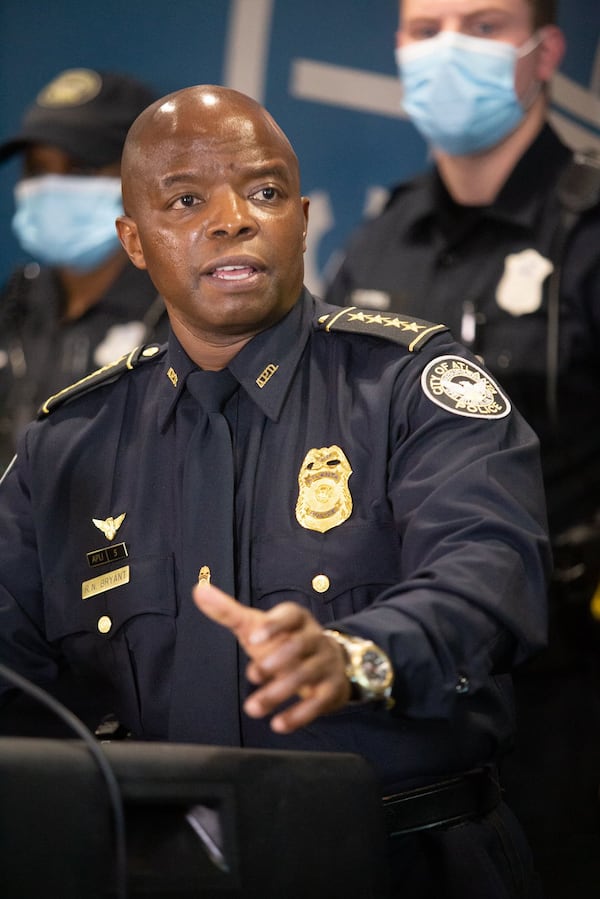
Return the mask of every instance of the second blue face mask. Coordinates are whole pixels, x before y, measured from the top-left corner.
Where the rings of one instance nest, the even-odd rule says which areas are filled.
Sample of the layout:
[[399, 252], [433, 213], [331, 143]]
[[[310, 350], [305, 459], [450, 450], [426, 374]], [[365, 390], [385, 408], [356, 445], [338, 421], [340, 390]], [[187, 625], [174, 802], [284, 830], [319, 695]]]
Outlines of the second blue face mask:
[[122, 214], [121, 183], [119, 178], [100, 176], [78, 176], [47, 175], [21, 180], [14, 190], [16, 210], [12, 223], [13, 230], [22, 247], [38, 262], [49, 265], [64, 266], [86, 271], [98, 266], [117, 250], [119, 242], [115, 226], [115, 218]]
[[431, 145], [451, 155], [464, 155], [484, 150], [496, 144], [516, 128], [523, 118], [525, 111], [515, 92], [515, 71], [517, 59], [529, 52], [539, 43], [539, 38], [530, 39], [521, 49], [504, 42], [468, 36], [459, 33], [443, 31], [432, 38], [395, 49], [403, 90], [403, 107], [413, 124]]

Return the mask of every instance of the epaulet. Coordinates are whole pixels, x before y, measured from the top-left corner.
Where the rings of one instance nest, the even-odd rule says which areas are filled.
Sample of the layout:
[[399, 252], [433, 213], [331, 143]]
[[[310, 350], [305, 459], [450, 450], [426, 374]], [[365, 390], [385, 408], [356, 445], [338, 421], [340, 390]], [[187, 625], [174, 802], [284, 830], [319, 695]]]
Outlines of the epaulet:
[[127, 372], [156, 357], [163, 348], [158, 344], [148, 344], [134, 348], [128, 353], [107, 364], [48, 398], [38, 410], [37, 417], [41, 419], [63, 404], [92, 390], [99, 386], [115, 380]]
[[394, 313], [382, 313], [352, 306], [341, 308], [331, 313], [318, 315], [317, 327], [328, 332], [342, 332], [362, 334], [382, 338], [402, 345], [412, 352], [419, 350], [433, 335], [449, 329], [445, 324], [436, 324], [419, 319]]

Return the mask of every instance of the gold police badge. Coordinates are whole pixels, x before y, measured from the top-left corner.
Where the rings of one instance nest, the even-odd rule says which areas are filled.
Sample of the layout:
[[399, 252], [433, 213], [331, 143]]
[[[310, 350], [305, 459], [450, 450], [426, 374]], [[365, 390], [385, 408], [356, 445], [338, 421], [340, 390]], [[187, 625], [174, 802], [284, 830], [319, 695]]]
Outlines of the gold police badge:
[[302, 527], [322, 533], [341, 524], [351, 516], [353, 505], [348, 483], [352, 470], [346, 456], [339, 446], [334, 446], [310, 449], [304, 459], [298, 476], [299, 494], [296, 506], [296, 519]]

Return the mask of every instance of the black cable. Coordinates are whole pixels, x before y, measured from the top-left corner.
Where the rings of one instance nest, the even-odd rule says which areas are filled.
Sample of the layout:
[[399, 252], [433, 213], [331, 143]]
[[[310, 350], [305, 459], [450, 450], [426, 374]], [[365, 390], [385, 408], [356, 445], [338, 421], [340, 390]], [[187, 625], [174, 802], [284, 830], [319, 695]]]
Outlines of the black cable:
[[34, 699], [47, 707], [82, 739], [94, 758], [105, 780], [114, 820], [115, 840], [115, 886], [117, 899], [128, 899], [127, 872], [126, 833], [123, 803], [119, 785], [113, 770], [94, 736], [84, 723], [66, 707], [47, 692], [13, 670], [0, 663], [0, 676]]

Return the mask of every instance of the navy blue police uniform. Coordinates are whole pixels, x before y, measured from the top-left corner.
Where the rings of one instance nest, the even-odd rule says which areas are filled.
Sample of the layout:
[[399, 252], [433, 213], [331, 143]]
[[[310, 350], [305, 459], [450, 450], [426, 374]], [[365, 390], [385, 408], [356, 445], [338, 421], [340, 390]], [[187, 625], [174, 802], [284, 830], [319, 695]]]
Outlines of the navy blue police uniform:
[[[600, 832], [598, 806], [600, 719], [600, 464], [600, 368], [597, 360], [600, 325], [600, 206], [590, 180], [582, 179], [579, 191], [589, 208], [571, 217], [572, 192], [561, 201], [573, 155], [548, 124], [518, 162], [491, 206], [469, 207], [454, 203], [435, 169], [397, 187], [381, 215], [359, 227], [348, 243], [343, 261], [326, 294], [327, 301], [342, 305], [367, 305], [375, 312], [416, 315], [442, 322], [483, 361], [539, 436], [550, 531], [554, 543], [555, 575], [550, 592], [550, 646], [542, 655], [519, 671], [516, 683], [520, 719], [517, 752], [509, 757], [504, 773], [508, 792], [528, 832], [543, 871], [549, 896], [595, 895], [600, 874]], [[548, 734], [547, 721], [556, 722]]]
[[47, 397], [143, 342], [167, 340], [168, 324], [164, 304], [146, 273], [127, 263], [98, 301], [77, 318], [70, 320], [64, 318], [64, 296], [54, 269], [31, 264], [15, 271], [0, 296], [0, 470], [4, 469], [14, 454], [18, 437]]
[[[484, 361], [540, 438], [550, 529], [554, 536], [592, 519], [600, 509], [600, 375], [597, 350], [600, 327], [600, 204], [582, 214], [559, 261], [555, 242], [562, 208], [555, 187], [573, 154], [547, 125], [517, 164], [492, 205], [481, 207], [462, 206], [453, 201], [435, 169], [397, 187], [381, 216], [363, 224], [350, 239], [342, 262], [325, 295], [329, 303], [370, 306], [375, 311], [409, 314], [445, 323], [460, 342], [471, 347]], [[557, 422], [548, 411], [548, 293], [552, 268], [561, 265], [556, 394]]]
[[[359, 752], [373, 764], [386, 795], [491, 764], [511, 742], [513, 725], [509, 670], [543, 644], [545, 633], [545, 586], [549, 565], [537, 438], [489, 374], [441, 326], [405, 317], [325, 305], [306, 292], [283, 320], [252, 339], [228, 365], [239, 384], [224, 409], [233, 441], [235, 473], [236, 596], [240, 602], [265, 610], [286, 599], [303, 604], [324, 625], [372, 639], [389, 654], [395, 669], [394, 708], [348, 707], [288, 736], [273, 734], [267, 721], [245, 717], [241, 707], [250, 687], [244, 676], [245, 661], [232, 652], [223, 671], [210, 637], [196, 650], [207, 658], [207, 681], [187, 683], [187, 701], [199, 710], [193, 730], [182, 737], [191, 741], [256, 747]], [[178, 613], [198, 574], [182, 558], [181, 520], [194, 496], [182, 495], [183, 456], [192, 428], [186, 378], [196, 368], [171, 333], [168, 346], [148, 345], [49, 400], [21, 440], [17, 457], [0, 487], [0, 660], [40, 683], [49, 683], [65, 662], [81, 675], [99, 677], [112, 685], [117, 715], [137, 739], [169, 740]], [[336, 469], [336, 513], [326, 528], [306, 486], [307, 465], [318, 476], [319, 465]], [[511, 824], [495, 809], [495, 824], [485, 824], [485, 840]], [[478, 841], [479, 820], [464, 828], [464, 852]], [[222, 725], [220, 709], [232, 702], [239, 713]], [[461, 895], [527, 895], [506, 890]], [[464, 871], [463, 886], [478, 879]], [[414, 848], [403, 859], [412, 865]]]

